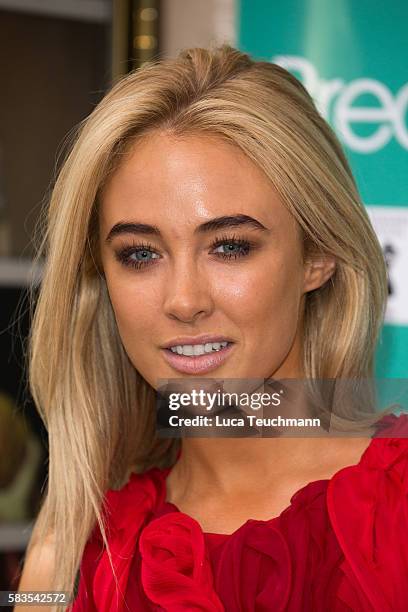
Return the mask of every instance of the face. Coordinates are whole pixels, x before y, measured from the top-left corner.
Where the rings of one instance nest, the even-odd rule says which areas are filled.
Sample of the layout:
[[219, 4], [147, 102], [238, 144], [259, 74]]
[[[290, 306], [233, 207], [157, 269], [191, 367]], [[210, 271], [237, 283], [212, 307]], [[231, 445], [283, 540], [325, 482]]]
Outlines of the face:
[[[224, 378], [292, 378], [301, 376], [301, 327], [305, 292], [322, 285], [333, 272], [333, 263], [325, 260], [303, 262], [299, 227], [281, 201], [268, 178], [239, 148], [214, 136], [187, 136], [183, 138], [156, 132], [135, 145], [107, 184], [101, 197], [99, 223], [101, 260], [109, 294], [123, 345], [133, 365], [153, 388], [157, 388], [159, 378], [211, 377]], [[229, 343], [226, 347], [213, 345], [210, 338]], [[202, 355], [178, 355], [181, 350], [185, 353], [207, 351]], [[184, 346], [173, 351], [163, 346]]]

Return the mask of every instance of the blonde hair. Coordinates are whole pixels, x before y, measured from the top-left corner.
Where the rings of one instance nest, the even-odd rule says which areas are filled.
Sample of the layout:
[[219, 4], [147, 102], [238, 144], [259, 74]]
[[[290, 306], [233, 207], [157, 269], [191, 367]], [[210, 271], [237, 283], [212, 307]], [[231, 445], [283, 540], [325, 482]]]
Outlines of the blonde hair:
[[[333, 255], [338, 265], [330, 282], [306, 295], [303, 339], [305, 376], [318, 379], [372, 376], [374, 349], [383, 317], [387, 292], [386, 271], [381, 249], [357, 192], [351, 171], [335, 134], [318, 113], [307, 91], [290, 73], [275, 64], [252, 60], [248, 55], [226, 45], [213, 49], [195, 48], [183, 51], [176, 59], [152, 62], [122, 78], [83, 122], [59, 175], [44, 220], [45, 230], [36, 259], [44, 259], [44, 273], [33, 316], [29, 346], [29, 387], [49, 433], [49, 488], [29, 546], [51, 533], [57, 534], [54, 589], [72, 590], [86, 541], [96, 521], [105, 537], [100, 509], [105, 490], [123, 485], [131, 472], [173, 465], [180, 443], [178, 439], [158, 439], [155, 429], [155, 392], [134, 368], [122, 345], [104, 279], [98, 269], [97, 200], [102, 188], [125, 152], [149, 131], [160, 130], [177, 134], [215, 134], [241, 148], [268, 176], [299, 225], [305, 239], [305, 254], [315, 250]], [[361, 423], [373, 423], [380, 417], [373, 409], [361, 412]]]

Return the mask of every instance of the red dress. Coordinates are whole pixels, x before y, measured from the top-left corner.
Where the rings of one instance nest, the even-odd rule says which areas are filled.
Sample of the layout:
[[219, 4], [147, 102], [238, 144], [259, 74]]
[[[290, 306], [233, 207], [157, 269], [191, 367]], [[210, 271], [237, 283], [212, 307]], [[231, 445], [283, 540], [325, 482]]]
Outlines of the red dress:
[[99, 530], [95, 528], [86, 546], [81, 563], [78, 594], [70, 610], [110, 612], [138, 611], [263, 612], [276, 611], [305, 612], [406, 612], [408, 608], [408, 416], [391, 414], [384, 417], [377, 425], [377, 431], [358, 463], [339, 470], [332, 478], [309, 482], [293, 495], [289, 506], [279, 516], [266, 521], [249, 519], [231, 535], [204, 533], [196, 521], [166, 500], [166, 477], [171, 469], [153, 468], [141, 475], [133, 474], [122, 490], [106, 492], [110, 548], [118, 582], [116, 587], [107, 553], [103, 547]]

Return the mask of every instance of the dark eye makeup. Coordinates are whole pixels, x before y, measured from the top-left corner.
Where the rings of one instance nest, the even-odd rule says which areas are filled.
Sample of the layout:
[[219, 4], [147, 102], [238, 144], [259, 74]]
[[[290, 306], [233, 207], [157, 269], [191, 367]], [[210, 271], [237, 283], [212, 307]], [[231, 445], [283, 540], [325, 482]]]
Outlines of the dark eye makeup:
[[[131, 245], [115, 250], [115, 257], [119, 263], [125, 267], [139, 269], [156, 264], [160, 257], [155, 248], [149, 242], [143, 242], [139, 243], [132, 243]], [[226, 260], [235, 260], [239, 258], [246, 257], [259, 246], [248, 239], [232, 235], [230, 236], [224, 235], [215, 239], [211, 246], [211, 250], [220, 247], [228, 247], [227, 252], [221, 252], [213, 254], [217, 257]], [[149, 258], [154, 254], [158, 257]]]

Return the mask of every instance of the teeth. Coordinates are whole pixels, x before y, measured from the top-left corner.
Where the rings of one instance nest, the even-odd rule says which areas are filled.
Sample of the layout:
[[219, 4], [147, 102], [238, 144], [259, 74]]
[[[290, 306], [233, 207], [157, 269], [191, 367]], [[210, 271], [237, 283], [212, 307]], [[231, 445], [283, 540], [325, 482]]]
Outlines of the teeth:
[[218, 351], [227, 346], [228, 342], [227, 341], [223, 342], [217, 342], [195, 345], [179, 345], [170, 347], [171, 351], [180, 355], [191, 356], [195, 356], [202, 355], [206, 353], [210, 353], [216, 351]]

